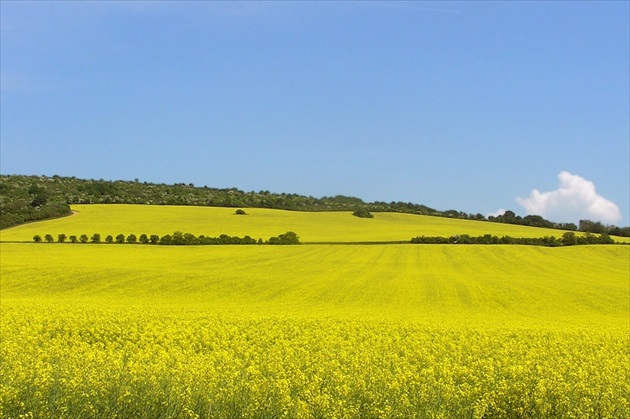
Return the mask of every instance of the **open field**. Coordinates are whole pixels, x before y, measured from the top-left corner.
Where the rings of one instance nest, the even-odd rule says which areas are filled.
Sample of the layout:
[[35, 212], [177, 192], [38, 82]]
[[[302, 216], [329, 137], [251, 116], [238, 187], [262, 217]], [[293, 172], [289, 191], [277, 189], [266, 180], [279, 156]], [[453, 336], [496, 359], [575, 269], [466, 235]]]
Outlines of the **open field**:
[[[82, 417], [353, 418], [357, 417], [480, 418], [596, 417], [627, 418], [630, 407], [630, 247], [612, 245], [561, 247], [403, 244], [280, 246], [170, 246], [8, 243], [0, 243], [0, 327], [0, 417]], [[357, 219], [346, 213], [309, 213], [248, 209], [249, 217], [232, 216], [231, 209], [124, 206], [107, 217], [106, 206], [84, 206], [76, 216], [4, 230], [1, 239], [30, 241], [34, 234], [65, 234], [172, 233], [175, 229], [194, 233], [269, 236], [293, 229], [307, 242], [404, 240], [416, 235], [485, 234], [525, 236], [523, 227], [395, 214], [377, 214], [374, 220]], [[461, 226], [517, 229], [505, 234], [492, 229], [460, 231]], [[419, 232], [423, 222], [435, 221]]]
[[[525, 237], [561, 236], [564, 232], [560, 230], [536, 228], [505, 224], [398, 213], [375, 213], [373, 220], [354, 217], [348, 212], [304, 212], [251, 208], [244, 208], [248, 216], [235, 216], [233, 208], [126, 205], [73, 205], [72, 209], [79, 213], [70, 217], [24, 225], [0, 231], [0, 241], [31, 241], [34, 235], [52, 234], [55, 240], [58, 234], [75, 235], [99, 233], [103, 238], [107, 235], [128, 234], [171, 234], [175, 231], [188, 232], [197, 235], [216, 236], [223, 234], [267, 239], [287, 231], [295, 231], [303, 242], [330, 242], [407, 241], [416, 236], [449, 236], [459, 234], [467, 234], [474, 236], [489, 234], [500, 236]], [[628, 242], [630, 238], [616, 238], [616, 240]]]
[[505, 322], [529, 327], [536, 323], [547, 327], [551, 324], [607, 327], [627, 326], [628, 300], [628, 261], [630, 248], [623, 246], [579, 246], [563, 248], [547, 248], [531, 246], [360, 245], [266, 246], [177, 246], [37, 244], [2, 243], [2, 299], [6, 302], [13, 300], [42, 301], [60, 303], [71, 300], [112, 304], [121, 303], [132, 305], [174, 304], [197, 309], [252, 311], [279, 314], [339, 314], [345, 317], [390, 316], [454, 323], [485, 320], [494, 324]]

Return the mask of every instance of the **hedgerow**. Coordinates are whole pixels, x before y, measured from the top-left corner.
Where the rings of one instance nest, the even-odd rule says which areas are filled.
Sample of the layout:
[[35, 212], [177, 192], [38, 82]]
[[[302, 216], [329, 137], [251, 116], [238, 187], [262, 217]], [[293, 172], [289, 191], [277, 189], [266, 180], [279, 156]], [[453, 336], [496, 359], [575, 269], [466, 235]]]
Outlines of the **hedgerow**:
[[490, 245], [494, 244], [523, 245], [528, 245], [552, 247], [577, 245], [598, 244], [613, 244], [616, 242], [607, 234], [596, 235], [589, 233], [579, 236], [572, 232], [566, 232], [560, 239], [553, 236], [534, 238], [503, 236], [499, 237], [488, 234], [481, 236], [472, 236], [465, 234], [448, 237], [434, 236], [420, 236], [412, 238], [410, 242], [414, 244], [475, 244]]
[[[296, 233], [290, 231], [280, 235], [271, 237], [267, 240], [253, 238], [248, 235], [242, 237], [223, 234], [217, 237], [206, 236], [204, 235], [196, 236], [191, 233], [184, 233], [177, 231], [171, 235], [169, 234], [163, 236], [142, 234], [138, 236], [132, 233], [126, 236], [121, 233], [114, 237], [110, 235], [106, 236], [105, 243], [110, 244], [140, 244], [163, 245], [223, 245], [242, 244], [246, 245], [263, 244], [281, 245], [300, 244], [299, 237]], [[89, 238], [84, 234], [80, 236], [80, 243], [92, 243], [96, 244], [101, 243], [101, 234], [95, 233]], [[66, 242], [67, 235], [59, 233], [57, 242], [62, 243]], [[48, 234], [44, 236], [46, 242], [50, 243], [54, 242], [52, 235]], [[34, 242], [38, 243], [42, 242], [42, 237], [36, 234], [33, 238]], [[77, 242], [76, 236], [72, 235], [68, 237], [73, 244]]]

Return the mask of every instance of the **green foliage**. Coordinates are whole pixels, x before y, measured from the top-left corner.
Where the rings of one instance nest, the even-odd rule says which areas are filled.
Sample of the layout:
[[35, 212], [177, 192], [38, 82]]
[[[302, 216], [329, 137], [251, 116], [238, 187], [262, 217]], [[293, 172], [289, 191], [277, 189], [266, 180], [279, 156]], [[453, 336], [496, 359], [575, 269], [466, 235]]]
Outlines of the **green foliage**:
[[65, 241], [67, 237], [64, 233], [58, 235], [58, 242], [61, 243], [65, 242]]
[[175, 231], [172, 236], [172, 240], [171, 244], [176, 245], [182, 245], [186, 244], [185, 242], [183, 233], [179, 231]]
[[410, 242], [414, 244], [480, 244], [484, 245], [499, 244], [522, 245], [544, 246], [549, 247], [578, 245], [595, 244], [614, 244], [615, 242], [606, 234], [596, 236], [588, 233], [583, 236], [577, 236], [572, 232], [565, 232], [560, 240], [552, 236], [548, 236], [536, 238], [532, 237], [515, 237], [507, 236], [499, 237], [488, 234], [476, 237], [465, 234], [448, 237], [434, 236], [430, 237], [422, 236], [412, 238]]
[[171, 245], [172, 243], [172, 236], [167, 234], [161, 237], [158, 243], [160, 245]]
[[30, 176], [0, 175], [0, 229], [28, 222], [54, 218], [71, 214], [66, 198], [63, 192], [42, 177]]
[[54, 240], [51, 234], [46, 234], [45, 237], [46, 242], [51, 243], [54, 241]]
[[567, 232], [563, 234], [562, 239], [562, 244], [566, 246], [576, 245], [577, 243], [577, 239], [575, 233], [571, 232]]
[[543, 228], [549, 228], [574, 231], [578, 229], [576, 225], [572, 223], [556, 223], [549, 221], [538, 215], [528, 215], [524, 217], [517, 216], [513, 211], [508, 210], [502, 215], [488, 217], [488, 221], [495, 222]]
[[34, 242], [39, 243], [43, 240], [42, 239], [40, 235], [35, 235], [33, 238]]
[[360, 218], [374, 218], [373, 214], [372, 214], [364, 207], [362, 207], [357, 209], [351, 214], [353, 215]]
[[299, 237], [295, 232], [290, 231], [280, 235], [276, 237], [271, 237], [268, 242], [269, 244], [276, 245], [285, 245], [300, 244]]
[[[225, 245], [240, 244], [251, 245], [264, 243], [262, 239], [257, 239], [247, 235], [243, 237], [231, 236], [224, 234], [217, 237], [212, 237], [203, 235], [197, 236], [191, 233], [184, 233], [180, 231], [176, 231], [171, 235], [165, 235], [161, 237], [154, 235], [141, 234], [139, 238], [133, 233], [126, 236], [122, 234], [117, 235], [115, 239], [115, 243], [120, 244], [126, 243], [133, 244], [142, 243], [140, 244], [179, 245]], [[292, 244], [300, 244], [298, 235], [294, 232], [290, 231], [286, 233], [269, 239], [268, 244], [279, 244], [283, 245]], [[101, 235], [95, 232], [90, 239], [92, 243], [101, 243]], [[88, 242], [88, 236], [84, 234], [80, 236], [80, 240], [83, 244]], [[114, 243], [114, 238], [109, 234], [104, 241], [107, 243]], [[77, 243], [77, 237], [73, 235], [69, 237], [72, 243]], [[41, 242], [41, 236], [37, 235], [33, 238], [35, 242]], [[49, 243], [53, 241], [52, 235], [46, 235], [46, 239]], [[65, 234], [59, 234], [61, 242], [65, 241]], [[63, 241], [61, 239], [63, 235]]]
[[245, 211], [241, 209], [238, 209], [235, 211], [235, 215], [247, 215], [247, 213]]

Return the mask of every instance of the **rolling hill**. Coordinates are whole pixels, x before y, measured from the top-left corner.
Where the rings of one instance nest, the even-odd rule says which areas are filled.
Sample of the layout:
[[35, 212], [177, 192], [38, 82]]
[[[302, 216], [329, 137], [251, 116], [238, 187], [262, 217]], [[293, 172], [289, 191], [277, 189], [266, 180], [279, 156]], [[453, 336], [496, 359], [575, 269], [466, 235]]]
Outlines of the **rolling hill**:
[[[304, 243], [331, 242], [363, 242], [408, 241], [413, 237], [422, 235], [448, 237], [452, 235], [467, 234], [474, 236], [486, 234], [501, 236], [525, 237], [562, 236], [563, 230], [538, 228], [508, 224], [399, 213], [376, 213], [373, 219], [353, 217], [350, 212], [340, 211], [314, 212], [278, 210], [259, 208], [244, 208], [248, 215], [240, 216], [234, 215], [235, 208], [210, 207], [131, 205], [119, 204], [72, 205], [76, 215], [23, 225], [0, 231], [0, 241], [31, 241], [34, 235], [52, 234], [56, 238], [58, 234], [74, 235], [99, 233], [104, 237], [109, 234], [171, 234], [175, 231], [189, 232], [196, 235], [217, 235], [224, 234], [241, 236], [248, 235], [252, 237], [265, 239], [288, 231], [295, 231]], [[630, 238], [616, 238], [619, 241], [630, 242]]]

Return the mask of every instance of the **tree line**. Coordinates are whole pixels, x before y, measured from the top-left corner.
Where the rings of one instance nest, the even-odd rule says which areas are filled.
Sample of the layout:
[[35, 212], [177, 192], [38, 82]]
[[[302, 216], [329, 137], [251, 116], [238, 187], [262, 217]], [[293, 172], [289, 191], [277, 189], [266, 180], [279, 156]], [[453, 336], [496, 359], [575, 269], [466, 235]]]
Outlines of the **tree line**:
[[421, 236], [412, 238], [410, 243], [417, 244], [480, 244], [487, 245], [498, 244], [521, 245], [528, 245], [553, 247], [579, 245], [598, 244], [614, 244], [615, 242], [609, 235], [605, 233], [598, 235], [587, 233], [583, 235], [577, 235], [573, 232], [565, 232], [559, 239], [554, 236], [548, 236], [536, 238], [518, 237], [504, 236], [500, 237], [488, 234], [481, 236], [472, 236], [465, 234], [447, 237], [437, 236]]
[[253, 238], [248, 235], [242, 237], [223, 234], [217, 237], [205, 236], [206, 235], [195, 236], [194, 234], [177, 231], [172, 234], [168, 234], [163, 236], [142, 234], [138, 236], [134, 234], [125, 235], [119, 234], [115, 236], [109, 235], [103, 238], [98, 232], [89, 237], [85, 233], [79, 236], [73, 235], [59, 234], [56, 239], [50, 234], [46, 234], [43, 238], [39, 234], [33, 237], [34, 242], [39, 243], [45, 242], [50, 243], [56, 242], [61, 243], [90, 243], [97, 244], [101, 243], [114, 244], [136, 244], [159, 245], [251, 245], [259, 244], [284, 245], [300, 244], [299, 237], [296, 233], [290, 231], [280, 235], [271, 237], [267, 240]]
[[319, 198], [295, 194], [275, 193], [264, 190], [247, 192], [234, 188], [223, 189], [180, 183], [170, 185], [142, 182], [138, 180], [128, 181], [85, 180], [74, 177], [46, 176], [0, 175], [0, 229], [28, 222], [64, 216], [71, 213], [70, 204], [128, 204], [169, 205], [264, 208], [303, 211], [359, 211], [356, 215], [372, 212], [395, 212], [504, 223], [564, 230], [598, 233], [604, 227], [606, 234], [630, 237], [630, 227], [604, 226], [597, 222], [582, 220], [579, 227], [572, 223], [558, 223], [547, 220], [538, 215], [518, 216], [512, 211], [506, 211], [503, 215], [486, 217], [479, 213], [475, 214], [452, 210], [440, 211], [421, 204], [406, 202], [365, 202], [359, 198], [341, 195]]

